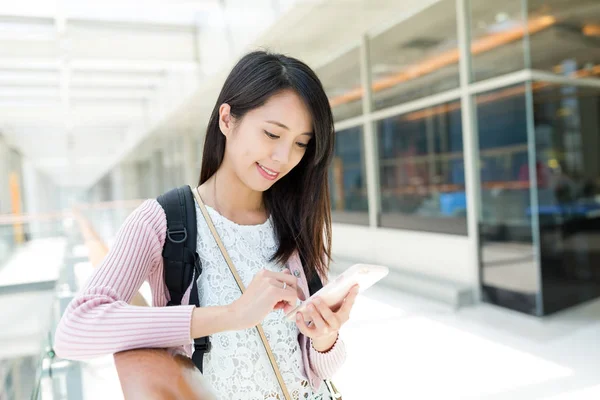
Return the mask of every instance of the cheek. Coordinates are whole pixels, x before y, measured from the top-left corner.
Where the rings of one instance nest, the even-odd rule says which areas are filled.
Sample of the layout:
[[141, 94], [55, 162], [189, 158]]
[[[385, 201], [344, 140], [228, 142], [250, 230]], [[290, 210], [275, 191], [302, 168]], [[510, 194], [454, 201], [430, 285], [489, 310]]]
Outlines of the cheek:
[[245, 147], [240, 150], [240, 157], [245, 160], [250, 161], [251, 161], [254, 155], [252, 149], [247, 147]]
[[255, 161], [257, 160], [251, 160], [256, 157], [257, 144], [251, 140], [248, 140], [247, 135], [242, 135], [242, 132], [237, 132], [237, 136], [233, 137], [229, 144], [230, 150], [234, 163], [238, 164], [242, 164]]

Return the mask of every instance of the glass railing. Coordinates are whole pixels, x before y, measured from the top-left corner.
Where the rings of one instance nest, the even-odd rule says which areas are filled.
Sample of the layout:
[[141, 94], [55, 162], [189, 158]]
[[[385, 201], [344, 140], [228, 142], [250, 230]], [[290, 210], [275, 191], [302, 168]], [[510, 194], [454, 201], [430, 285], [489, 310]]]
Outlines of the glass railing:
[[[66, 234], [65, 213], [52, 213], [43, 215], [0, 215], [0, 314], [2, 318], [0, 322], [1, 341], [0, 348], [0, 400], [25, 399], [39, 392], [39, 375], [46, 357], [40, 355], [47, 352], [48, 344], [48, 325], [53, 318], [52, 305], [56, 286], [62, 265]], [[54, 262], [50, 253], [56, 254]]]
[[36, 239], [45, 238], [60, 237], [64, 236], [63, 213], [53, 213], [42, 216], [26, 215], [17, 217], [12, 215], [0, 214], [0, 269], [15, 252], [29, 242]]
[[[142, 201], [134, 201], [79, 205], [70, 211], [46, 220], [39, 220], [4, 216], [0, 227], [0, 244], [1, 248], [0, 277], [3, 267], [12, 268], [23, 261], [19, 253], [27, 254], [31, 258], [43, 259], [45, 254], [30, 254], [43, 240], [62, 239], [65, 247], [60, 262], [60, 273], [56, 275], [50, 287], [43, 287], [44, 301], [35, 302], [40, 310], [48, 316], [34, 343], [29, 343], [32, 349], [27, 357], [0, 359], [0, 400], [30, 399], [35, 400], [82, 399], [92, 394], [99, 398], [123, 398], [112, 355], [92, 362], [80, 362], [61, 359], [53, 351], [54, 335], [58, 323], [67, 306], [112, 245], [119, 228], [128, 216]], [[1, 343], [0, 348], [9, 347], [12, 343]]]
[[[82, 399], [87, 398], [85, 385], [94, 384], [93, 379], [87, 384], [83, 377], [85, 369], [89, 371], [93, 377], [96, 372], [94, 366], [89, 366], [82, 362], [60, 359], [53, 350], [54, 334], [58, 321], [74, 294], [63, 276], [51, 306], [53, 317], [45, 333], [40, 339], [40, 349], [37, 359], [34, 384], [29, 399], [37, 400]], [[87, 392], [92, 392], [89, 386]]]
[[[81, 215], [106, 250], [125, 219], [141, 201], [128, 202], [81, 205], [67, 212], [38, 215], [0, 215], [0, 307], [25, 300], [30, 306], [34, 304], [37, 311], [44, 318], [34, 318], [36, 330], [22, 331], [18, 328], [24, 320], [10, 310], [0, 309], [7, 317], [0, 326], [4, 326], [0, 348], [0, 400], [23, 400], [84, 399], [89, 392], [96, 391], [108, 378], [111, 389], [105, 398], [117, 398], [121, 395], [111, 356], [107, 357], [104, 363], [84, 363], [60, 359], [53, 350], [54, 335], [58, 323], [64, 311], [93, 269], [86, 236], [76, 215]], [[47, 269], [48, 257], [55, 257]], [[23, 268], [31, 264], [31, 269]]]

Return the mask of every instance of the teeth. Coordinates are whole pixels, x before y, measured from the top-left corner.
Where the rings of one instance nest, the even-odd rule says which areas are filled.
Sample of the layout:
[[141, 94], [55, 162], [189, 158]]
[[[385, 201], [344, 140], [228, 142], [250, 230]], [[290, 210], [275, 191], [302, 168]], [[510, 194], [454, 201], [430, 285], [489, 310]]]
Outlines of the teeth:
[[264, 171], [271, 176], [275, 176], [278, 174], [273, 172], [272, 172], [266, 169], [266, 168], [259, 164], [259, 165], [263, 171]]

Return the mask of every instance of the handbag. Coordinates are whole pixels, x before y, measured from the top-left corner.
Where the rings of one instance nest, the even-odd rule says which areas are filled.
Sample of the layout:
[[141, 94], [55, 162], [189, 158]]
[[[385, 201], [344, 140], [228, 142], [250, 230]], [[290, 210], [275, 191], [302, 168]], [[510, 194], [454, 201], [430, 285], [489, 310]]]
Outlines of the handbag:
[[[200, 207], [202, 213], [213, 236], [238, 286], [243, 294], [245, 291], [245, 286], [242, 281], [216, 229], [197, 188], [194, 191], [194, 195]], [[280, 387], [286, 400], [292, 400], [286, 385], [284, 381], [270, 346], [267, 340], [261, 324], [258, 324], [256, 327], [278, 381]], [[342, 400], [341, 393], [340, 393], [330, 380], [324, 380], [331, 395], [334, 400]]]

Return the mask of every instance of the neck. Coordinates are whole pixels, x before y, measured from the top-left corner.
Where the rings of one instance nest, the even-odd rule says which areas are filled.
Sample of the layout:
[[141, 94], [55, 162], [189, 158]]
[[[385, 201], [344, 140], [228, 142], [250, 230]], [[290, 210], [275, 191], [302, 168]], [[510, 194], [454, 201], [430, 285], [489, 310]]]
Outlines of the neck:
[[231, 220], [240, 223], [247, 223], [255, 220], [265, 219], [265, 213], [262, 192], [258, 192], [249, 188], [236, 176], [234, 172], [224, 168], [220, 168], [213, 176], [200, 187], [200, 193], [204, 201], [222, 215]]

